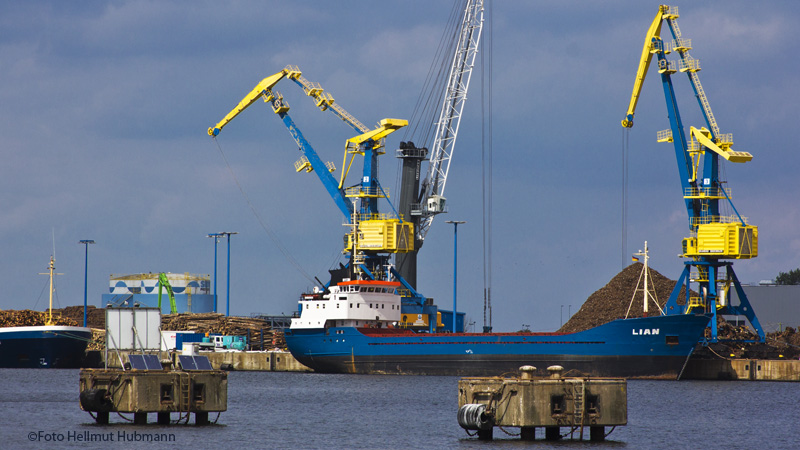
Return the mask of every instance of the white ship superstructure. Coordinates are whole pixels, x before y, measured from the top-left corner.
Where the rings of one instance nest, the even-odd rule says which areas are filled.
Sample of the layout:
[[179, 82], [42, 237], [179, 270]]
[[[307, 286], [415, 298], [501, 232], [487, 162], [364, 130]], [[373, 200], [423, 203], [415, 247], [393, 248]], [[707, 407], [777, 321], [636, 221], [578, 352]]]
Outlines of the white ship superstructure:
[[369, 327], [384, 328], [397, 325], [401, 319], [401, 297], [397, 291], [401, 284], [398, 282], [363, 280], [341, 282], [329, 288], [329, 292], [325, 293], [316, 288], [314, 293], [302, 294], [300, 302], [300, 317], [292, 319], [291, 329], [308, 329], [338, 327]]

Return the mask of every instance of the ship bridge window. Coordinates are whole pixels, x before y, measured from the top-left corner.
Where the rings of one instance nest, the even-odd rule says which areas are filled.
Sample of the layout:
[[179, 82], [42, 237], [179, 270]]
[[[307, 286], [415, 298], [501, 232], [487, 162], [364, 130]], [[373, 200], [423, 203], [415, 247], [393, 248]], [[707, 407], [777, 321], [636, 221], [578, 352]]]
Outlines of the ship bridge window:
[[353, 304], [354, 303], [351, 303], [350, 302], [349, 306], [352, 310]]
[[374, 289], [374, 287], [369, 287], [368, 290], [368, 292], [374, 292], [375, 287]]
[[341, 296], [340, 295], [339, 300], [347, 300], [347, 297], [345, 296]]

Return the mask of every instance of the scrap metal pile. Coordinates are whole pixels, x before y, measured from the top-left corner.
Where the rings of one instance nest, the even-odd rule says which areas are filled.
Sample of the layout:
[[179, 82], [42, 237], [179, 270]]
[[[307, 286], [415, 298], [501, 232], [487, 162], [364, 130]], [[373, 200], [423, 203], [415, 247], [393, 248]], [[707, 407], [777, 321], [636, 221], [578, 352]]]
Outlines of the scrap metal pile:
[[[573, 315], [558, 331], [568, 333], [583, 331], [609, 322], [619, 318], [624, 318], [630, 306], [628, 317], [643, 317], [643, 284], [639, 286], [638, 291], [634, 299], [634, 294], [644, 264], [634, 263], [625, 268], [606, 285], [589, 296], [578, 312]], [[650, 268], [649, 273], [649, 287], [655, 289], [655, 297], [662, 309], [675, 285], [675, 281], [668, 278]], [[649, 307], [649, 315], [655, 315], [659, 314], [658, 308], [651, 303]], [[682, 288], [680, 296], [684, 297], [685, 290]]]

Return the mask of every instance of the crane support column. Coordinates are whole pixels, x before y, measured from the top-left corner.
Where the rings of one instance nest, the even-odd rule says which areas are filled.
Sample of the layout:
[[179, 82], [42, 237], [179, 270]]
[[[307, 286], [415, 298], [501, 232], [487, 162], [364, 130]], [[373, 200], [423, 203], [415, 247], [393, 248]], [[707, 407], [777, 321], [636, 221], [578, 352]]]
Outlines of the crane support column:
[[[401, 180], [401, 188], [399, 202], [399, 212], [402, 217], [413, 224], [415, 230], [418, 230], [420, 219], [419, 210], [415, 211], [413, 206], [419, 203], [418, 193], [420, 189], [421, 167], [421, 162], [428, 158], [428, 148], [416, 148], [413, 142], [400, 142], [400, 148], [397, 152], [397, 157], [402, 159]], [[418, 252], [424, 241], [418, 238], [415, 232], [414, 251], [403, 253], [397, 253], [395, 259], [397, 270], [408, 283], [416, 289], [417, 283], [417, 260]]]

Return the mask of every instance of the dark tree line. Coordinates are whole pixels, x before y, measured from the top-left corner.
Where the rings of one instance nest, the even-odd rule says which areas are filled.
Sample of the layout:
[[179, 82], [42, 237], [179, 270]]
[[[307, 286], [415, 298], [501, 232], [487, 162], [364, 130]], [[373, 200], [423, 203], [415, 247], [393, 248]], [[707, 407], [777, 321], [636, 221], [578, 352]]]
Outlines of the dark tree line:
[[780, 272], [775, 279], [776, 284], [781, 285], [796, 285], [800, 284], [800, 268], [792, 270], [788, 272]]

